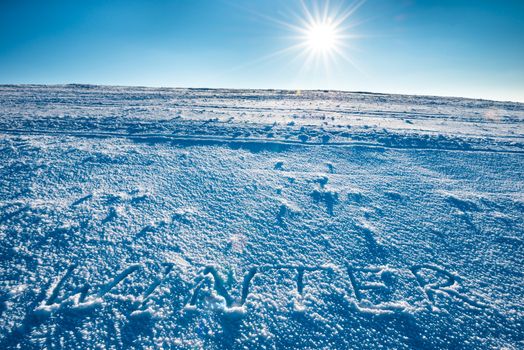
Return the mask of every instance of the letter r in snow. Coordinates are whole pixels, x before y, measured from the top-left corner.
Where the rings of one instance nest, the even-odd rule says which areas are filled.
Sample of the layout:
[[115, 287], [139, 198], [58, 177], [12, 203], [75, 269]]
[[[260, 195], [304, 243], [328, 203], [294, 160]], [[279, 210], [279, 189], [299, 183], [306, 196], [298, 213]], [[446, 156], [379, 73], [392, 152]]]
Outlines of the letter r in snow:
[[436, 266], [425, 264], [423, 265], [417, 265], [411, 268], [411, 272], [415, 277], [419, 285], [423, 290], [429, 301], [434, 305], [436, 305], [436, 295], [440, 294], [450, 296], [460, 300], [464, 303], [477, 308], [486, 308], [488, 305], [478, 301], [474, 300], [458, 291], [460, 287], [456, 277], [448, 271]]

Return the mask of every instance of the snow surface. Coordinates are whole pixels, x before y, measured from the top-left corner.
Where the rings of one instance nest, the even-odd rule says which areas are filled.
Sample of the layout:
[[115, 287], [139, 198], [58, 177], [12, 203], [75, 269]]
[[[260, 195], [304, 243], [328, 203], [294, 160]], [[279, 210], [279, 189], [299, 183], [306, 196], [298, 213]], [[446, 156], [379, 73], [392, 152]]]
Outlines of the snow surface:
[[299, 92], [264, 90], [165, 89], [83, 86], [30, 86], [2, 85], [0, 93], [0, 348], [155, 348], [256, 349], [443, 348], [524, 349], [524, 104], [464, 99], [318, 91]]

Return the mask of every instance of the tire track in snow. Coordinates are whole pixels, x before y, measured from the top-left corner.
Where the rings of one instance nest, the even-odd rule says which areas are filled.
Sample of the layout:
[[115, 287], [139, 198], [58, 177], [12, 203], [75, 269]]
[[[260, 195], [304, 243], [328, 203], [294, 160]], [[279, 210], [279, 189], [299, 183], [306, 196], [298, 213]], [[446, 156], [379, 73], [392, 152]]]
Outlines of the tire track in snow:
[[206, 136], [178, 136], [160, 133], [142, 134], [132, 134], [109, 132], [90, 133], [69, 131], [35, 130], [0, 129], [0, 134], [22, 135], [57, 136], [104, 139], [111, 138], [126, 138], [136, 142], [149, 143], [162, 143], [169, 142], [178, 143], [182, 145], [230, 145], [234, 147], [240, 147], [244, 146], [255, 149], [279, 149], [279, 147], [358, 147], [382, 149], [407, 150], [432, 151], [479, 153], [524, 154], [524, 150], [487, 148], [475, 148], [469, 147], [465, 148], [427, 147], [423, 147], [407, 145], [392, 145], [379, 142], [375, 143], [359, 141], [337, 142], [320, 142], [308, 140], [304, 141], [298, 140], [271, 140], [259, 138], [249, 138]]

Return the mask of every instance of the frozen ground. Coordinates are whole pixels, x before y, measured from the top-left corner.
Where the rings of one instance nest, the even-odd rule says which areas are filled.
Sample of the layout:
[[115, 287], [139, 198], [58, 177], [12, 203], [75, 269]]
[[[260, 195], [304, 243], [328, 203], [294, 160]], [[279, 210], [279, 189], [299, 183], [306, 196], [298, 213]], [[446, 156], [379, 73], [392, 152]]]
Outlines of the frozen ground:
[[445, 348], [524, 349], [524, 104], [444, 98], [399, 96], [360, 93], [235, 90], [122, 88], [87, 86], [3, 86], [0, 90], [0, 348], [98, 348], [312, 349], [387, 348], [438, 349]]

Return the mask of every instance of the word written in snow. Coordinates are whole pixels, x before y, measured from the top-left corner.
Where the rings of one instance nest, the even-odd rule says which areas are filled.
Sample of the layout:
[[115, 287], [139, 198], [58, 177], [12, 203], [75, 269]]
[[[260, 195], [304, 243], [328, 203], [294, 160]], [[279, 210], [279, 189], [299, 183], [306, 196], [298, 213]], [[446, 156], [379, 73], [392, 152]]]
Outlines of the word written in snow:
[[[196, 277], [195, 282], [189, 294], [184, 309], [189, 310], [197, 309], [199, 297], [205, 292], [203, 286], [208, 286], [218, 297], [223, 299], [225, 311], [244, 310], [252, 287], [257, 284], [255, 278], [262, 275], [270, 275], [279, 270], [287, 270], [295, 273], [295, 289], [297, 294], [302, 296], [308, 287], [304, 277], [315, 272], [328, 272], [346, 277], [350, 287], [348, 292], [353, 299], [353, 303], [357, 310], [382, 314], [400, 312], [412, 306], [404, 300], [370, 303], [370, 297], [373, 292], [387, 291], [392, 288], [391, 273], [402, 271], [384, 267], [376, 266], [358, 267], [348, 266], [342, 270], [331, 266], [264, 265], [250, 268], [244, 276], [241, 284], [239, 297], [234, 297], [226, 286], [226, 282], [214, 266], [208, 266], [202, 269]], [[63, 275], [53, 283], [47, 294], [47, 298], [37, 307], [37, 311], [51, 312], [66, 304], [74, 308], [83, 308], [99, 304], [103, 301], [105, 295], [109, 293], [118, 285], [142, 267], [138, 265], [131, 265], [119, 273], [96, 291], [90, 293], [91, 286], [87, 284], [68, 293], [63, 290], [67, 281], [73, 274], [76, 265], [71, 265]], [[489, 307], [486, 303], [470, 297], [464, 292], [458, 278], [453, 274], [438, 266], [427, 264], [412, 266], [408, 271], [416, 284], [423, 299], [432, 306], [436, 306], [438, 302], [437, 296], [447, 297], [461, 302], [470, 307], [482, 309]], [[157, 289], [167, 278], [173, 270], [174, 264], [170, 263], [163, 263], [163, 270], [145, 290], [141, 295], [132, 297], [137, 301], [135, 310], [140, 311], [146, 309], [146, 304]], [[66, 295], [59, 298], [62, 293]]]

